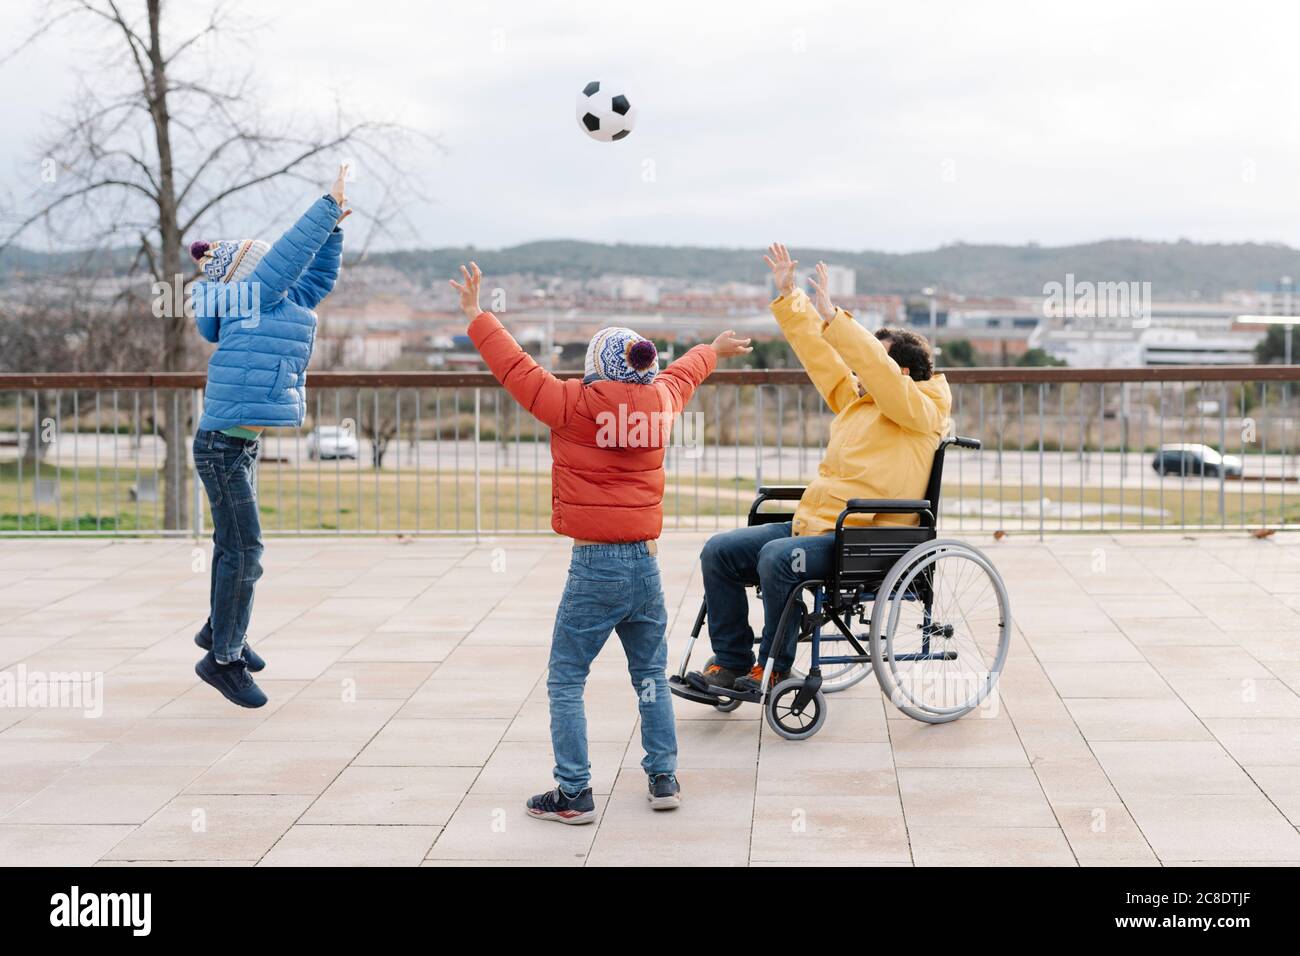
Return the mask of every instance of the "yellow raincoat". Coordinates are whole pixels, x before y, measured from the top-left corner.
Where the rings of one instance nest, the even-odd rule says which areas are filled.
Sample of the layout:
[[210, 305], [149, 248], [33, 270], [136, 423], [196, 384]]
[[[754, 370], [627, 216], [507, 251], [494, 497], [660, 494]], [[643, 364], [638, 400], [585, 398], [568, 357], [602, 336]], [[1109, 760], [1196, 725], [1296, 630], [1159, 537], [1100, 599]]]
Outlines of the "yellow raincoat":
[[[841, 308], [830, 322], [825, 324], [802, 289], [771, 303], [772, 313], [815, 386], [835, 415], [826, 452], [815, 478], [805, 490], [793, 519], [793, 535], [817, 535], [831, 530], [849, 498], [923, 498], [936, 448], [949, 426], [951, 392], [943, 374], [919, 383], [904, 375], [878, 339]], [[916, 515], [856, 515], [851, 524], [917, 524]]]

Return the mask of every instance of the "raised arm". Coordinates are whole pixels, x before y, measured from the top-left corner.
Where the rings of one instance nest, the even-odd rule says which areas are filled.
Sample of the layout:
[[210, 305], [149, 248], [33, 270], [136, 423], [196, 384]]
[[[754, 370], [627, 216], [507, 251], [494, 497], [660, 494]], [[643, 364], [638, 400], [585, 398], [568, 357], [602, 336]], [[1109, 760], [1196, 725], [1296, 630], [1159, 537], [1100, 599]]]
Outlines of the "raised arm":
[[339, 218], [342, 210], [331, 196], [323, 196], [315, 202], [299, 220], [274, 243], [255, 269], [249, 281], [260, 286], [260, 305], [267, 307], [275, 305], [286, 296], [326, 241]]
[[287, 294], [290, 299], [305, 308], [314, 309], [333, 289], [340, 271], [343, 238], [341, 224], [351, 213], [345, 191], [345, 186], [349, 170], [348, 164], [341, 164], [329, 195], [342, 210], [323, 244], [319, 247], [298, 279], [289, 287]]
[[750, 339], [737, 337], [734, 331], [729, 330], [722, 333], [709, 345], [697, 345], [664, 369], [655, 380], [655, 385], [667, 389], [674, 415], [681, 413], [689, 402], [694, 392], [714, 371], [719, 359], [751, 353]]
[[336, 225], [300, 277], [289, 289], [287, 295], [290, 300], [308, 309], [314, 309], [334, 288], [340, 271], [343, 240], [342, 230]]
[[770, 248], [765, 260], [773, 272], [779, 294], [770, 307], [784, 335], [815, 386], [833, 412], [837, 413], [859, 397], [858, 385], [849, 366], [823, 338], [820, 332], [821, 320], [805, 292], [796, 288], [794, 277], [797, 260], [792, 260], [785, 246], [776, 242]]
[[521, 348], [513, 337], [492, 313], [480, 311], [478, 299], [482, 271], [472, 262], [469, 268], [461, 267], [463, 282], [450, 281], [460, 294], [461, 308], [469, 321], [468, 334], [494, 376], [529, 413], [551, 428], [562, 428], [571, 418], [581, 393], [581, 383], [576, 380], [562, 381], [549, 373]]
[[946, 413], [908, 374], [904, 374], [883, 343], [854, 319], [851, 314], [832, 305], [826, 290], [826, 270], [824, 264], [819, 264], [813, 283], [817, 294], [816, 311], [825, 321], [821, 336], [842, 358], [857, 376], [885, 416], [900, 426], [909, 430], [929, 434], [943, 431], [946, 426]]
[[904, 428], [928, 434], [943, 431], [947, 417], [931, 397], [925, 394], [909, 375], [905, 375], [882, 343], [843, 309], [838, 309], [822, 335], [850, 365], [885, 416]]
[[343, 190], [348, 168], [345, 164], [340, 168], [330, 192], [316, 201], [307, 211], [271, 248], [258, 264], [249, 281], [260, 284], [259, 294], [261, 306], [273, 306], [288, 295], [298, 282], [332, 234], [336, 227], [349, 213], [344, 207], [347, 201]]

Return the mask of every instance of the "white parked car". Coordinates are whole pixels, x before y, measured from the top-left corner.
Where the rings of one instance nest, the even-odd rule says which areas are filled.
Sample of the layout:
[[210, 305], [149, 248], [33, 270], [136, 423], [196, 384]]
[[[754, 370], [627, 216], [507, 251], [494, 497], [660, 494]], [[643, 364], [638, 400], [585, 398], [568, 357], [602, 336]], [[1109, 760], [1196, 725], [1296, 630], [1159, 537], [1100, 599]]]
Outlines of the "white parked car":
[[309, 457], [313, 460], [357, 459], [359, 452], [359, 443], [350, 430], [335, 426], [319, 426], [309, 434], [306, 444]]

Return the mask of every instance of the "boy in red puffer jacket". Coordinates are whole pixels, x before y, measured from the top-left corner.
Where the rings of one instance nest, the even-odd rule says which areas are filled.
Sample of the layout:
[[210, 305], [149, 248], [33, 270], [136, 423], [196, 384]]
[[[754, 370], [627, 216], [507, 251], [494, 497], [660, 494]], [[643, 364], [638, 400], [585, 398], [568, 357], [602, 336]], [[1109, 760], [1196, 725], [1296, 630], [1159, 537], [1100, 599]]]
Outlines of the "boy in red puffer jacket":
[[555, 622], [547, 680], [556, 789], [530, 797], [525, 807], [533, 817], [572, 824], [594, 821], [583, 692], [590, 666], [613, 630], [619, 633], [638, 700], [650, 805], [656, 810], [679, 806], [674, 716], [666, 678], [666, 615], [655, 542], [661, 531], [665, 448], [671, 424], [722, 357], [749, 353], [748, 341], [726, 331], [710, 345], [696, 346], [660, 373], [654, 344], [626, 328], [600, 330], [589, 344], [584, 380], [560, 380], [543, 369], [522, 349], [495, 316], [478, 308], [481, 272], [474, 263], [461, 269], [462, 282], [451, 281], [469, 323], [468, 334], [496, 378], [525, 409], [551, 428], [553, 530], [574, 539], [573, 559]]

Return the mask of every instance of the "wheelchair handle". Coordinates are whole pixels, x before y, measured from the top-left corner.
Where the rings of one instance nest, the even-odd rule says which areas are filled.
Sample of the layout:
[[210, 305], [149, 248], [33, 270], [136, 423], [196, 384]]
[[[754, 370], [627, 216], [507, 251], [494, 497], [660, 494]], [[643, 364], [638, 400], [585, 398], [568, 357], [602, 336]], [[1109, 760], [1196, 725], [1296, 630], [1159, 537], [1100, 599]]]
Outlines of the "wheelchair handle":
[[978, 439], [959, 436], [954, 436], [943, 441], [942, 446], [954, 445], [961, 448], [976, 450], [982, 449], [982, 442]]

